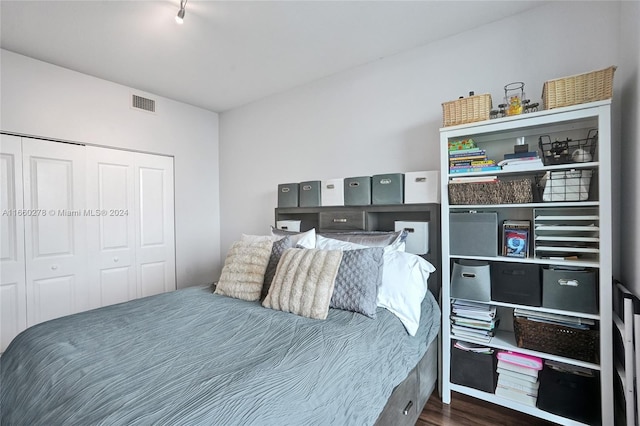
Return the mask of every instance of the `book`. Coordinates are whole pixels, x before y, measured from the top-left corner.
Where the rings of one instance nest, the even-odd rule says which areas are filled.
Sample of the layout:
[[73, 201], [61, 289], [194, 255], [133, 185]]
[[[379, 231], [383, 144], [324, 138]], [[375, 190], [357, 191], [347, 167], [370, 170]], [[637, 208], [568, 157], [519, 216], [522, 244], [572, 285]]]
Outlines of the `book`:
[[540, 159], [536, 159], [536, 160], [516, 162], [512, 163], [509, 163], [502, 165], [502, 171], [517, 171], [536, 170], [544, 166]]
[[538, 376], [532, 376], [527, 374], [521, 373], [516, 372], [512, 370], [508, 370], [501, 367], [498, 367], [496, 370], [498, 374], [502, 375], [503, 374], [510, 377], [530, 382], [534, 382], [538, 381]]
[[489, 336], [493, 337], [495, 335], [495, 331], [493, 330], [485, 330], [474, 328], [461, 326], [453, 324], [451, 327], [452, 331], [457, 332], [462, 332], [468, 334], [476, 335], [481, 336]]
[[504, 158], [505, 160], [509, 159], [526, 158], [534, 157], [538, 157], [538, 153], [535, 151], [525, 151], [527, 152], [509, 153], [504, 154]]
[[499, 375], [497, 385], [506, 389], [525, 394], [531, 396], [538, 396], [539, 382], [534, 383], [530, 383], [527, 385], [523, 385], [511, 382], [505, 379], [503, 379], [508, 376]]
[[496, 387], [495, 395], [508, 399], [516, 401], [526, 405], [533, 406], [535, 407], [537, 401], [537, 397], [531, 396], [524, 394], [502, 387]]
[[519, 317], [525, 317], [529, 319], [546, 319], [550, 321], [555, 321], [563, 323], [578, 325], [595, 325], [595, 320], [591, 319], [568, 315], [529, 310], [521, 308], [514, 308], [514, 316]]
[[466, 351], [478, 353], [488, 354], [492, 354], [494, 350], [493, 348], [469, 342], [462, 341], [456, 340], [453, 347]]
[[492, 340], [492, 336], [484, 336], [470, 333], [466, 333], [462, 331], [458, 331], [454, 332], [452, 330], [452, 336], [457, 337], [459, 337], [465, 339], [473, 340], [484, 343], [488, 343]]
[[503, 360], [498, 360], [497, 368], [501, 369], [508, 372], [514, 373], [518, 373], [522, 375], [525, 375], [537, 378], [539, 373], [540, 369], [532, 368], [510, 363]]
[[497, 166], [484, 166], [463, 168], [450, 170], [450, 173], [469, 173], [480, 172], [493, 171], [497, 171], [502, 169], [501, 167], [496, 165]]
[[540, 358], [535, 356], [517, 353], [518, 352], [506, 351], [500, 351], [497, 355], [498, 360], [501, 360], [507, 363], [513, 364], [524, 367], [539, 370], [543, 369], [543, 360]]
[[451, 178], [449, 182], [454, 184], [459, 183], [467, 183], [490, 182], [497, 182], [497, 175], [491, 175], [489, 176], [475, 176], [459, 177], [455, 177]]
[[505, 387], [512, 387], [516, 389], [527, 390], [535, 390], [539, 389], [539, 380], [534, 381], [528, 380], [512, 375], [502, 374], [498, 374], [498, 383], [502, 383]]
[[523, 220], [505, 220], [502, 225], [503, 243], [503, 248], [502, 252], [503, 256], [512, 257], [525, 258], [529, 257], [530, 222]]
[[494, 318], [489, 321], [483, 320], [478, 320], [452, 315], [450, 318], [454, 324], [467, 327], [476, 328], [484, 330], [492, 330], [496, 328], [499, 324], [499, 319]]

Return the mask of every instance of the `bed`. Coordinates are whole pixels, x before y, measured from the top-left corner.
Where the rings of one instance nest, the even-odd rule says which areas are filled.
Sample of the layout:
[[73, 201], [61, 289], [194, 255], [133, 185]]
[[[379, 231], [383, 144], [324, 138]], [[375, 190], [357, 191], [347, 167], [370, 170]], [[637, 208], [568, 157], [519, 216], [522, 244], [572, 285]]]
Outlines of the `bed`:
[[33, 326], [16, 337], [1, 357], [0, 406], [2, 425], [60, 425], [64, 424], [139, 425], [155, 424], [224, 425], [349, 425], [400, 424], [400, 418], [412, 425], [434, 387], [440, 311], [434, 298], [428, 290], [420, 304], [420, 320], [414, 336], [408, 333], [405, 324], [387, 308], [376, 307], [375, 318], [343, 309], [329, 308], [325, 319], [320, 320], [264, 307], [264, 301], [250, 301], [215, 293], [210, 286], [184, 289], [64, 317]]

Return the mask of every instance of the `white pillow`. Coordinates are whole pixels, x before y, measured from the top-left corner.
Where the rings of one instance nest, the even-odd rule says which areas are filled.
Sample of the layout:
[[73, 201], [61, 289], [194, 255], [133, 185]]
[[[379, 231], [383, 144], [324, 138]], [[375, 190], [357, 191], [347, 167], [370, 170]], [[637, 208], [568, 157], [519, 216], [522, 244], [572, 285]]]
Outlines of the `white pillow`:
[[400, 251], [385, 251], [382, 282], [378, 290], [377, 306], [385, 308], [398, 317], [410, 335], [415, 336], [419, 325], [421, 312], [421, 305], [428, 289], [428, 279], [430, 274], [435, 271], [435, 267], [420, 256]]
[[303, 232], [297, 232], [285, 231], [277, 229], [278, 228], [271, 227], [271, 235], [276, 241], [285, 236], [289, 236], [294, 247], [297, 245], [307, 249], [311, 249], [315, 248], [316, 242], [316, 235], [315, 228], [312, 228], [311, 230]]
[[353, 250], [358, 249], [367, 248], [367, 246], [350, 242], [333, 239], [324, 237], [321, 235], [316, 235], [316, 244], [315, 248], [325, 250]]

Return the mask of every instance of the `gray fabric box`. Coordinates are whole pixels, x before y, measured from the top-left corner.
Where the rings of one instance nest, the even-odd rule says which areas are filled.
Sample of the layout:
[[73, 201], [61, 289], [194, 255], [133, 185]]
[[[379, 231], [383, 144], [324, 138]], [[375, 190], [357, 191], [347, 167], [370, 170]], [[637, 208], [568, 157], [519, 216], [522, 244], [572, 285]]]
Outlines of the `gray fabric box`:
[[491, 299], [491, 285], [490, 266], [488, 262], [482, 262], [470, 260], [460, 260], [453, 264], [451, 283], [451, 297], [456, 298], [489, 302]]
[[597, 292], [598, 294], [597, 277], [596, 272], [591, 270], [574, 270], [543, 268], [543, 277], [542, 306], [548, 308], [588, 313], [598, 313]]
[[299, 193], [299, 183], [288, 183], [284, 184], [278, 184], [278, 207], [298, 207]]
[[344, 206], [356, 206], [371, 205], [371, 176], [365, 176], [363, 177], [352, 177], [344, 179]]
[[299, 183], [299, 207], [319, 207], [321, 204], [321, 181], [307, 181]]
[[372, 204], [376, 205], [397, 204], [403, 204], [404, 200], [404, 174], [398, 173], [393, 174], [382, 174], [372, 176]]
[[458, 212], [450, 213], [450, 224], [449, 228], [450, 254], [457, 255], [483, 256], [494, 257], [498, 256], [498, 217], [496, 212], [480, 212], [476, 213]]

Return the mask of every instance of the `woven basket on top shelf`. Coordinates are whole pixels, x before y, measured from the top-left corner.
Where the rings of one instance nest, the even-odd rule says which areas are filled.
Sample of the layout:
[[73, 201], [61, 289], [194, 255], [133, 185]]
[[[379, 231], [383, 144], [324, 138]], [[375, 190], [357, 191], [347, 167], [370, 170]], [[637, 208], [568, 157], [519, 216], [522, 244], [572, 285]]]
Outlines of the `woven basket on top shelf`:
[[509, 180], [498, 180], [494, 182], [452, 183], [448, 184], [449, 194], [449, 201], [451, 205], [475, 205], [498, 204], [530, 203], [534, 200], [533, 193], [534, 179], [529, 177]]
[[442, 103], [443, 113], [443, 127], [469, 123], [486, 120], [490, 119], [490, 114], [492, 103], [490, 94], [481, 94], [467, 97], [448, 102]]
[[543, 99], [544, 109], [549, 109], [609, 99], [612, 98], [613, 88], [613, 77], [616, 67], [612, 66], [605, 69], [599, 70], [577, 75], [550, 80], [544, 83], [542, 97]]

